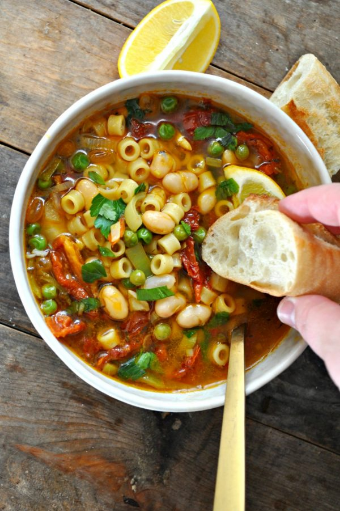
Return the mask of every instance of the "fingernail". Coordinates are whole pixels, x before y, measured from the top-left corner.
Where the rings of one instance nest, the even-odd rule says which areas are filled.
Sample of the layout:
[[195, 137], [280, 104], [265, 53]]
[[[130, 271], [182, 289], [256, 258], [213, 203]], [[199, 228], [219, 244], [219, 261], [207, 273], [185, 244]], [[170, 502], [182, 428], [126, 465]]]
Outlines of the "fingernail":
[[295, 327], [295, 299], [291, 298], [284, 298], [280, 303], [277, 310], [278, 318], [279, 316], [280, 321], [292, 327]]

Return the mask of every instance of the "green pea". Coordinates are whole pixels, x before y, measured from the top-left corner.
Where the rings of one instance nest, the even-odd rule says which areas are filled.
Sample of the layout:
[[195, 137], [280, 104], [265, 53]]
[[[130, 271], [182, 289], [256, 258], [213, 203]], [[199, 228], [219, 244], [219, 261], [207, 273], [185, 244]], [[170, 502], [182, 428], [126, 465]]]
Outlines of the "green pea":
[[135, 289], [135, 287], [132, 283], [129, 278], [125, 278], [121, 280], [122, 285], [127, 289]]
[[238, 159], [242, 161], [247, 159], [249, 156], [249, 149], [247, 145], [246, 144], [242, 144], [238, 146], [235, 151], [235, 154]]
[[37, 184], [40, 189], [44, 190], [52, 186], [53, 182], [51, 178], [47, 180], [41, 179], [39, 177]]
[[217, 157], [222, 155], [224, 151], [224, 147], [217, 141], [212, 141], [208, 147], [208, 154], [213, 157]]
[[180, 241], [183, 241], [187, 239], [188, 237], [188, 235], [182, 225], [180, 225], [180, 224], [176, 226], [173, 231], [174, 236]]
[[28, 235], [32, 236], [40, 233], [41, 227], [39, 223], [32, 223], [27, 226], [26, 231]]
[[227, 149], [232, 150], [230, 151], [235, 151], [238, 145], [238, 141], [236, 137], [234, 136], [233, 135], [227, 147]]
[[81, 172], [85, 170], [89, 165], [90, 161], [87, 155], [83, 152], [77, 152], [72, 156], [71, 161], [71, 163], [73, 167], [76, 172]]
[[178, 105], [178, 101], [176, 97], [170, 96], [172, 97], [167, 97], [162, 99], [161, 104], [161, 108], [162, 112], [166, 113], [173, 113], [176, 109]]
[[45, 250], [47, 246], [47, 242], [45, 237], [44, 236], [40, 234], [37, 234], [35, 235], [29, 239], [28, 243], [31, 248], [34, 248], [38, 250]]
[[168, 140], [174, 137], [175, 133], [175, 129], [171, 124], [167, 123], [162, 123], [158, 128], [158, 133], [161, 139], [166, 140]]
[[147, 228], [143, 227], [144, 228], [140, 228], [137, 232], [137, 238], [147, 244], [151, 243], [153, 236], [153, 235]]
[[203, 242], [206, 236], [206, 230], [204, 227], [200, 227], [195, 231], [194, 231], [192, 235], [195, 242], [199, 243], [200, 244]]
[[57, 308], [57, 304], [55, 300], [51, 299], [46, 299], [48, 300], [44, 300], [41, 304], [41, 309], [44, 314], [48, 316], [56, 312]]
[[42, 286], [42, 293], [43, 297], [47, 299], [56, 298], [57, 294], [57, 291], [56, 286], [55, 286], [51, 284], [46, 284]]
[[171, 328], [168, 324], [164, 323], [159, 323], [154, 327], [154, 331], [153, 332], [156, 339], [161, 341], [165, 340], [169, 338], [171, 334]]
[[131, 273], [130, 278], [131, 283], [135, 286], [141, 286], [145, 283], [146, 279], [145, 273], [141, 270], [136, 269]]
[[130, 230], [126, 230], [124, 234], [124, 242], [126, 246], [127, 247], [129, 248], [134, 246], [137, 245], [138, 242], [138, 238], [136, 233]]

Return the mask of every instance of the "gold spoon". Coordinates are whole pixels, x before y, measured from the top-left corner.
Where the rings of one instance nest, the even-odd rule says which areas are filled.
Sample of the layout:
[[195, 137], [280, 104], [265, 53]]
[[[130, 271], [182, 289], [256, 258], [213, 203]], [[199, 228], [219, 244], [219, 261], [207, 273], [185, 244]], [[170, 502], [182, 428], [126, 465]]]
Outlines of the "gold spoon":
[[244, 336], [245, 324], [235, 329], [232, 333], [224, 409], [217, 474], [216, 483], [214, 505], [213, 511], [245, 511], [245, 371], [244, 348]]

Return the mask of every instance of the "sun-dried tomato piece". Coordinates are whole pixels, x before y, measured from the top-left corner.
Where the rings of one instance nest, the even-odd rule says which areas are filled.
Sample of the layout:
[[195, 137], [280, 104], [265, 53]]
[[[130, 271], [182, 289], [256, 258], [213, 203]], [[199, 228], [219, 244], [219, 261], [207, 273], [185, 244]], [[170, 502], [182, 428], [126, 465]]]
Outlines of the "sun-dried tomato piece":
[[187, 132], [192, 136], [196, 128], [200, 126], [207, 126], [211, 125], [212, 109], [207, 110], [192, 110], [186, 113], [183, 118], [183, 125]]
[[121, 323], [121, 327], [122, 331], [127, 333], [129, 338], [135, 337], [135, 336], [139, 335], [142, 330], [149, 324], [150, 316], [150, 312], [135, 311], [126, 320]]
[[196, 231], [201, 226], [199, 225], [200, 219], [200, 213], [194, 208], [196, 207], [192, 207], [189, 211], [185, 213], [185, 215], [183, 219], [183, 221], [189, 225], [190, 225], [192, 231]]
[[153, 133], [155, 129], [154, 125], [150, 123], [145, 123], [133, 118], [130, 123], [130, 133], [134, 138], [139, 139], [144, 137]]
[[263, 172], [267, 175], [271, 175], [279, 172], [280, 160], [272, 142], [264, 136], [258, 133], [250, 132], [245, 132], [241, 131], [237, 133], [238, 144], [246, 143], [249, 146], [253, 147], [258, 153], [260, 157], [263, 161], [259, 166], [259, 170]]
[[196, 345], [193, 350], [193, 354], [190, 356], [185, 358], [181, 365], [180, 369], [179, 369], [173, 374], [173, 378], [176, 379], [180, 379], [187, 375], [190, 370], [193, 369], [200, 352], [200, 346]]
[[81, 320], [77, 320], [73, 321], [71, 317], [62, 312], [59, 312], [45, 319], [46, 323], [53, 334], [58, 338], [62, 338], [71, 335], [76, 334], [82, 331], [86, 328], [86, 323]]

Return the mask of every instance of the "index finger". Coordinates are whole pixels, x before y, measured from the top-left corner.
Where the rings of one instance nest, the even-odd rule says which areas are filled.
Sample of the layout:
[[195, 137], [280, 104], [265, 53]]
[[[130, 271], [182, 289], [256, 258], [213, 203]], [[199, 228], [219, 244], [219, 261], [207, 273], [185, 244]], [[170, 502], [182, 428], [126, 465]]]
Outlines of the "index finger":
[[282, 199], [279, 203], [279, 210], [291, 218], [301, 223], [310, 223], [318, 221], [327, 226], [340, 226], [340, 183], [329, 184], [313, 187], [299, 192]]

